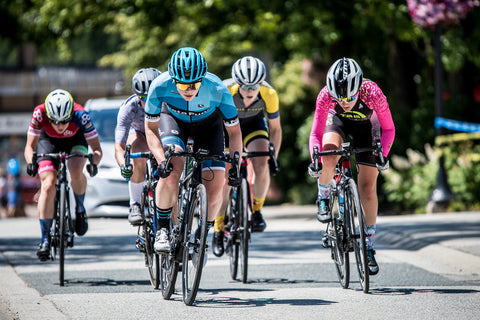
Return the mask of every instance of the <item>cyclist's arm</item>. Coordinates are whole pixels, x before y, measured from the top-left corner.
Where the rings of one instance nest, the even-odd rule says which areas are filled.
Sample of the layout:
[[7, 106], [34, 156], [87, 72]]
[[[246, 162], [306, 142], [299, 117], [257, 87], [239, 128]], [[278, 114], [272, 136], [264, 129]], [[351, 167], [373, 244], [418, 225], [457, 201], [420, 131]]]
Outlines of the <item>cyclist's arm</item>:
[[332, 105], [331, 97], [328, 92], [326, 85], [320, 92], [317, 97], [315, 110], [312, 127], [309, 139], [309, 151], [313, 160], [313, 149], [316, 145], [319, 151], [322, 151], [322, 142], [330, 107], [333, 107], [334, 103]]
[[98, 135], [95, 137], [87, 140], [87, 142], [91, 148], [93, 152], [93, 162], [96, 166], [97, 165], [100, 163], [102, 156], [102, 151], [99, 138]]
[[147, 144], [150, 150], [155, 157], [158, 163], [164, 162], [165, 158], [165, 154], [163, 149], [163, 145], [159, 133], [159, 117], [157, 117], [157, 120], [150, 120], [148, 114], [145, 119], [145, 131]]
[[394, 124], [387, 100], [385, 96], [382, 91], [377, 84], [372, 81], [365, 81], [365, 84], [361, 87], [365, 86], [369, 93], [369, 95], [365, 99], [367, 103], [371, 103], [374, 107], [373, 108], [377, 115], [378, 121], [382, 130], [381, 138], [381, 142], [383, 150], [383, 154], [386, 158], [390, 150], [394, 140], [395, 134], [395, 128]]
[[268, 120], [269, 128], [270, 141], [272, 142], [275, 148], [275, 155], [278, 159], [278, 155], [280, 148], [282, 140], [282, 130], [281, 126], [280, 117], [276, 117], [278, 118]]
[[33, 153], [36, 151], [39, 139], [39, 136], [38, 136], [27, 134], [27, 139], [25, 148], [24, 152], [24, 156], [26, 161], [26, 163], [32, 163], [32, 161]]
[[242, 139], [242, 135], [239, 122], [238, 121], [233, 125], [225, 125], [226, 130], [228, 134], [229, 140], [229, 153], [232, 158], [236, 151], [237, 152], [241, 155], [243, 146]]
[[132, 118], [129, 111], [132, 110], [126, 106], [126, 101], [120, 107], [117, 117], [117, 124], [115, 130], [115, 157], [117, 164], [121, 167], [124, 163], [124, 155], [129, 132], [132, 122]]

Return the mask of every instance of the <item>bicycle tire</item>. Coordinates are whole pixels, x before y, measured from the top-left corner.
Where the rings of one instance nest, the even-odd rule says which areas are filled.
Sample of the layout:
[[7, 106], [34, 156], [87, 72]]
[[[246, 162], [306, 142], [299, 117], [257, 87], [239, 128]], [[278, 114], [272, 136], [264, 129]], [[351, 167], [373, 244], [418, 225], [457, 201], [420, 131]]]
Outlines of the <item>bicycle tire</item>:
[[66, 185], [62, 183], [60, 186], [59, 207], [59, 213], [58, 211], [59, 221], [59, 282], [60, 286], [64, 286], [64, 276], [65, 254], [65, 250], [67, 242], [67, 224], [68, 222], [66, 218], [67, 216], [66, 209], [67, 211], [67, 189]]
[[[194, 303], [199, 288], [206, 250], [207, 228], [207, 198], [205, 186], [200, 184], [194, 188], [189, 208], [184, 237], [184, 246], [182, 265], [182, 287], [184, 303], [189, 306]], [[198, 239], [196, 236], [197, 230], [200, 230]]]
[[338, 202], [338, 194], [337, 194], [339, 186], [337, 186], [337, 191], [331, 190], [330, 195], [330, 211], [333, 217], [332, 221], [327, 225], [327, 233], [330, 239], [331, 251], [331, 256], [335, 264], [335, 268], [339, 282], [344, 289], [349, 287], [350, 274], [348, 249], [346, 251], [344, 245], [345, 241], [344, 237], [346, 234], [346, 229], [344, 223], [340, 223], [342, 220], [339, 213], [340, 210]]
[[145, 221], [140, 227], [140, 233], [143, 237], [145, 250], [145, 260], [148, 271], [150, 282], [154, 289], [158, 289], [160, 281], [160, 275], [159, 256], [154, 250], [155, 233], [153, 229], [153, 223], [152, 218], [149, 213], [150, 205], [147, 191], [144, 191], [141, 196], [141, 212], [143, 212], [145, 217]]
[[242, 179], [242, 182], [240, 188], [240, 192], [237, 196], [238, 213], [240, 225], [239, 232], [240, 239], [239, 252], [241, 276], [242, 283], [246, 283], [248, 278], [248, 257], [249, 237], [250, 231], [248, 199], [248, 185], [246, 179]]
[[369, 289], [369, 274], [367, 254], [366, 243], [366, 225], [361, 205], [357, 186], [354, 180], [350, 179], [345, 191], [345, 200], [349, 208], [349, 233], [353, 243], [353, 247], [356, 260], [357, 272], [358, 270], [360, 284], [364, 293], [368, 293]]
[[236, 280], [238, 271], [239, 251], [239, 242], [237, 241], [239, 224], [237, 203], [235, 194], [238, 188], [232, 188], [230, 192], [229, 203], [227, 209], [226, 215], [228, 218], [229, 224], [229, 233], [228, 237], [225, 237], [226, 242], [225, 249], [229, 257], [230, 275], [232, 280]]

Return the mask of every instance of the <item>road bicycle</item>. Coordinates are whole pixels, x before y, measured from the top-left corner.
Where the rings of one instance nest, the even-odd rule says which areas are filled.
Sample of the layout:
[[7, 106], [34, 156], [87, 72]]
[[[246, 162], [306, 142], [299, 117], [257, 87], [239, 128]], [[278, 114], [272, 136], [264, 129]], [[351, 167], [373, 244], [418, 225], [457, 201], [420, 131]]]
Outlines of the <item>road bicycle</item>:
[[340, 155], [341, 156], [336, 166], [334, 180], [330, 187], [329, 209], [332, 216], [332, 220], [327, 225], [323, 240], [323, 247], [331, 249], [331, 256], [334, 261], [338, 278], [340, 283], [343, 288], [348, 288], [350, 281], [350, 268], [349, 253], [354, 252], [359, 279], [360, 284], [363, 292], [368, 293], [369, 289], [369, 273], [366, 243], [366, 237], [368, 237], [366, 224], [359, 196], [357, 185], [353, 177], [350, 160], [351, 156], [363, 152], [376, 152], [384, 163], [380, 141], [376, 143], [375, 147], [355, 148], [348, 142], [341, 144], [341, 149], [337, 150], [332, 150], [319, 152], [317, 147], [314, 147], [313, 157], [315, 168], [318, 172], [318, 163], [319, 156], [323, 156]]
[[153, 288], [158, 289], [160, 281], [159, 255], [155, 252], [154, 247], [156, 228], [155, 201], [155, 188], [159, 178], [156, 175], [157, 161], [151, 152], [139, 152], [131, 153], [131, 145], [126, 145], [124, 156], [126, 166], [130, 166], [130, 159], [134, 159], [143, 158], [147, 159], [147, 168], [140, 201], [141, 211], [144, 216], [144, 222], [138, 227], [137, 232], [136, 247], [145, 257], [145, 266], [147, 267], [150, 281]]
[[237, 187], [233, 187], [230, 192], [229, 201], [225, 218], [225, 235], [224, 240], [225, 250], [229, 258], [231, 280], [237, 280], [238, 266], [240, 260], [240, 270], [242, 283], [246, 283], [248, 278], [248, 250], [251, 237], [252, 223], [251, 214], [252, 216], [252, 202], [251, 187], [248, 178], [248, 159], [255, 157], [270, 157], [275, 168], [274, 171], [278, 171], [278, 163], [275, 156], [274, 146], [271, 142], [269, 146], [269, 151], [259, 152], [243, 152], [240, 170], [241, 184]]
[[186, 151], [176, 152], [172, 147], [165, 153], [167, 169], [173, 157], [185, 157], [185, 163], [182, 175], [179, 182], [178, 205], [178, 225], [172, 228], [171, 237], [171, 251], [160, 256], [160, 285], [164, 299], [170, 299], [175, 289], [175, 284], [178, 272], [182, 270], [182, 288], [183, 300], [186, 305], [192, 305], [195, 300], [198, 290], [205, 259], [207, 236], [207, 196], [205, 187], [202, 183], [202, 162], [206, 160], [221, 161], [231, 163], [238, 169], [239, 156], [237, 153], [234, 158], [223, 155], [210, 155], [208, 150], [200, 149], [193, 151], [193, 140], [188, 140]]
[[74, 246], [74, 229], [70, 209], [70, 199], [69, 195], [70, 189], [67, 172], [67, 160], [74, 157], [87, 158], [90, 165], [93, 165], [93, 154], [83, 155], [85, 154], [71, 154], [63, 152], [51, 153], [40, 154], [34, 153], [32, 161], [35, 164], [38, 158], [48, 157], [54, 160], [58, 160], [59, 164], [57, 172], [57, 176], [55, 200], [54, 209], [55, 207], [54, 217], [50, 233], [51, 239], [50, 258], [53, 262], [56, 259], [58, 250], [59, 270], [59, 285], [64, 286], [65, 279], [64, 278], [65, 254], [66, 248]]

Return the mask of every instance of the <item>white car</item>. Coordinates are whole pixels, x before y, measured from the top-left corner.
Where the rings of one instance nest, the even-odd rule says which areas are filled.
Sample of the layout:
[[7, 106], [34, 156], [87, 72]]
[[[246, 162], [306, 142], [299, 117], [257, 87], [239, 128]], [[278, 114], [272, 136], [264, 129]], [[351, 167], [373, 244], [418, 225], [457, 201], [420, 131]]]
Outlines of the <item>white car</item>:
[[129, 193], [127, 181], [121, 176], [119, 167], [114, 156], [114, 136], [118, 111], [120, 106], [127, 97], [118, 97], [114, 98], [103, 98], [91, 99], [86, 102], [84, 106], [89, 113], [95, 127], [98, 132], [103, 154], [102, 159], [98, 168], [98, 174], [91, 179], [87, 173], [88, 180], [85, 198], [85, 206], [88, 217], [108, 217], [116, 216], [119, 217], [128, 216], [129, 202]]

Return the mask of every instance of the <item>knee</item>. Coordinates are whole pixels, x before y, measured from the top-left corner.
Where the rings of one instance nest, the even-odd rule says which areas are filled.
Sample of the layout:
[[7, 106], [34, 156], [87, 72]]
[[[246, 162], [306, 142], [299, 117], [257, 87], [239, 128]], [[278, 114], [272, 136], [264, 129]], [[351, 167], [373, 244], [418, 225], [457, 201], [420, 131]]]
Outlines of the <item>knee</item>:
[[41, 190], [42, 192], [48, 194], [46, 195], [52, 196], [55, 194], [55, 190], [56, 190], [54, 179], [53, 179], [48, 178], [41, 181]]

